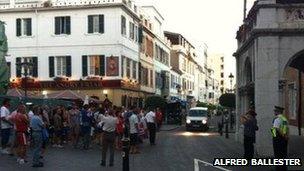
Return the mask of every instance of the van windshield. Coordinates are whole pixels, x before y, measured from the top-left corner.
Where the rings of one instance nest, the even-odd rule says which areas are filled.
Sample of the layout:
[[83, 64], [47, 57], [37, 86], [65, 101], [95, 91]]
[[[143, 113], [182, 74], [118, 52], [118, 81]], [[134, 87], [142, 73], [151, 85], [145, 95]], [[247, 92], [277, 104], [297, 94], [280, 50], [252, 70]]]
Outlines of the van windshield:
[[188, 116], [195, 117], [207, 117], [208, 113], [206, 110], [190, 110], [190, 111]]

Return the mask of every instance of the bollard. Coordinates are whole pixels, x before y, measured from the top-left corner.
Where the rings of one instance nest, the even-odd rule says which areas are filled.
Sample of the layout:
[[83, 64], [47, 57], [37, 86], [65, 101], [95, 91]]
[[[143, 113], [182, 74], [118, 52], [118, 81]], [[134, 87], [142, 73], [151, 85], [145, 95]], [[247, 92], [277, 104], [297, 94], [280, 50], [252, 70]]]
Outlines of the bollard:
[[123, 169], [121, 170], [125, 171], [129, 171], [129, 152], [130, 144], [130, 140], [129, 138], [125, 138], [125, 136], [122, 140], [122, 147], [123, 151], [122, 153], [123, 165]]

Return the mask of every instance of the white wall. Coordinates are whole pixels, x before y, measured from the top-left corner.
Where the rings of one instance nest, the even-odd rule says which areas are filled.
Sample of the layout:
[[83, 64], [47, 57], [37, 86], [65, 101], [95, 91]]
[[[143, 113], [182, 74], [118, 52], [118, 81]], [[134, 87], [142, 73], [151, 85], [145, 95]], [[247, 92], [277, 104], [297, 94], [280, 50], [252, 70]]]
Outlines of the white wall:
[[[12, 77], [15, 77], [15, 58], [17, 57], [38, 56], [38, 75], [40, 80], [48, 80], [48, 56], [67, 55], [72, 56], [72, 78], [78, 79], [82, 76], [81, 63], [81, 55], [94, 55], [119, 56], [123, 55], [136, 61], [139, 61], [138, 44], [129, 38], [129, 21], [135, 22], [133, 18], [120, 7], [114, 7], [112, 8], [100, 8], [78, 9], [53, 10], [45, 11], [16, 12], [12, 13], [1, 13], [0, 20], [5, 21], [9, 48], [8, 54], [9, 54], [12, 62], [11, 69]], [[87, 34], [87, 15], [102, 14], [104, 15], [104, 34]], [[71, 35], [54, 35], [54, 16], [71, 16]], [[32, 18], [32, 37], [16, 37], [16, 18]], [[121, 15], [125, 15], [127, 22], [127, 37], [121, 35]]]

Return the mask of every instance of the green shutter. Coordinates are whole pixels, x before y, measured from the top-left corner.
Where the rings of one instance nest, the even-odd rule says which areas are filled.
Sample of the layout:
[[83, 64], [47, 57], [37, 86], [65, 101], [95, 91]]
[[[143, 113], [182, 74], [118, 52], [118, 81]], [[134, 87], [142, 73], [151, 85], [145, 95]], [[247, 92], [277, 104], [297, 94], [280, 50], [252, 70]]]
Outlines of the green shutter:
[[71, 34], [71, 19], [69, 16], [65, 18], [66, 20], [66, 34], [69, 34], [67, 35]]
[[99, 56], [100, 60], [100, 76], [105, 76], [105, 55], [101, 55]]
[[33, 66], [32, 71], [32, 76], [34, 77], [38, 77], [38, 58], [36, 57], [32, 57]]
[[99, 33], [104, 33], [104, 15], [99, 15]]
[[71, 56], [66, 56], [66, 75], [67, 77], [71, 77], [72, 75], [72, 69], [71, 60]]
[[32, 19], [30, 18], [26, 20], [27, 22], [27, 26], [26, 24], [27, 30], [26, 36], [27, 34], [27, 36], [31, 36], [32, 34]]
[[93, 33], [93, 17], [94, 16], [90, 15], [88, 17], [88, 33]]
[[82, 76], [84, 77], [88, 76], [88, 60], [87, 62], [88, 57], [84, 55], [82, 57]]
[[20, 78], [21, 76], [21, 67], [22, 69], [21, 64], [21, 59], [22, 58], [18, 57], [16, 59], [16, 77]]
[[138, 41], [139, 43], [143, 43], [143, 29], [141, 25], [138, 29]]
[[55, 71], [54, 68], [55, 70], [54, 65], [55, 65], [54, 61], [54, 57], [52, 56], [50, 57], [49, 58], [49, 77], [51, 78], [55, 76]]
[[16, 36], [21, 36], [21, 19], [18, 18], [16, 21]]
[[62, 17], [55, 17], [55, 35], [59, 35], [60, 33], [60, 18]]

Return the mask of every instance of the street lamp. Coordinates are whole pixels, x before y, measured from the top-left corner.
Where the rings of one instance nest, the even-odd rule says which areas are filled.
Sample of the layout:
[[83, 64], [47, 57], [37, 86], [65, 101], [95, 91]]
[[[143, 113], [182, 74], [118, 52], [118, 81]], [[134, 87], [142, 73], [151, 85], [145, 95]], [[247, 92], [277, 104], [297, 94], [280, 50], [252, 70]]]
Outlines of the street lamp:
[[231, 72], [229, 76], [228, 76], [230, 80], [231, 89], [230, 90], [232, 94], [233, 91], [233, 84], [232, 86], [233, 82], [234, 76]]
[[27, 89], [28, 75], [29, 75], [28, 70], [30, 70], [32, 68], [33, 64], [34, 63], [30, 62], [24, 61], [26, 62], [22, 62], [16, 63], [17, 68], [18, 67], [20, 67], [21, 71], [23, 67], [24, 72], [22, 73], [24, 76], [24, 83], [25, 81], [24, 86], [25, 97], [27, 97]]

